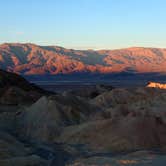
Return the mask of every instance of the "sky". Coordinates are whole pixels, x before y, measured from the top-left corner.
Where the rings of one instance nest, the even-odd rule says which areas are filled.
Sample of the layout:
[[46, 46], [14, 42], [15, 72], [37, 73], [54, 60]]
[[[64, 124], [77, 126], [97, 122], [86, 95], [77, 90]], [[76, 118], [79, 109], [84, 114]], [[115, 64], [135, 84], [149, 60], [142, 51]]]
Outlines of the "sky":
[[68, 48], [83, 49], [110, 49], [132, 47], [166, 47], [166, 0], [0, 0], [0, 43], [9, 43], [13, 42], [28, 43], [33, 43], [41, 45], [56, 45]]

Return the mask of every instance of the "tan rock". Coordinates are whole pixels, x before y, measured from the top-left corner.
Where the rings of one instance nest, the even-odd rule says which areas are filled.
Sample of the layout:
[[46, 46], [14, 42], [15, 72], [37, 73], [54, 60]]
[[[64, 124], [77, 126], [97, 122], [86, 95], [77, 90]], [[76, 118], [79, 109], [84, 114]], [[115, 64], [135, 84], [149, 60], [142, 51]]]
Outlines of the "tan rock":
[[152, 88], [166, 89], [166, 84], [158, 83], [154, 82], [150, 82], [147, 86], [147, 87]]

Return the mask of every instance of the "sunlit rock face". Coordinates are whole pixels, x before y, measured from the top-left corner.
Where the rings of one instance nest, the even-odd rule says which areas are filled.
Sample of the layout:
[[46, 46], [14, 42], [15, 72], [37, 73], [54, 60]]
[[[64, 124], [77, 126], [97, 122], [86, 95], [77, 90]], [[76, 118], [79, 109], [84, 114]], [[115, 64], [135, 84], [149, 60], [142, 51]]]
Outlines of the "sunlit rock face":
[[166, 49], [148, 48], [143, 48], [139, 47], [123, 49], [113, 50], [103, 50], [99, 51], [89, 50], [80, 50], [66, 49], [62, 47], [52, 46], [40, 46], [33, 44], [22, 44], [17, 43], [13, 44], [4, 44], [0, 45], [0, 67], [6, 70], [26, 75], [39, 74], [49, 74], [53, 75], [62, 73], [65, 74], [84, 72], [95, 73], [107, 73], [128, 71], [133, 72], [166, 72]]
[[166, 89], [166, 84], [158, 83], [154, 82], [150, 82], [147, 86], [147, 87], [152, 88], [165, 89]]

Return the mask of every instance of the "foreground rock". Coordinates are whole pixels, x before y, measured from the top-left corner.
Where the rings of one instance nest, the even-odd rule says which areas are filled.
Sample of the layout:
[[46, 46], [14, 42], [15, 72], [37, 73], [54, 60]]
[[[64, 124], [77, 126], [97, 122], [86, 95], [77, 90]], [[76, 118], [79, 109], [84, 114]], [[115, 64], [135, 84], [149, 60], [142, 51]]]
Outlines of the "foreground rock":
[[50, 93], [37, 87], [37, 86], [31, 84], [22, 77], [16, 74], [0, 70], [0, 165], [3, 166], [11, 166], [15, 165], [20, 166], [32, 166], [37, 165], [44, 166], [48, 165], [49, 161], [41, 156], [37, 153], [35, 152], [35, 148], [30, 144], [27, 142], [20, 140], [20, 138], [16, 136], [17, 126], [17, 118], [21, 111], [23, 111], [25, 107], [29, 106], [33, 103], [37, 101], [42, 95], [49, 95]]
[[90, 115], [96, 112], [95, 110], [96, 108], [80, 98], [75, 97], [71, 95], [69, 96], [56, 95], [56, 96], [47, 97], [43, 97], [41, 98], [34, 104], [30, 107], [26, 108], [18, 117], [19, 127], [20, 125], [20, 130], [17, 131], [24, 136], [25, 135], [26, 137], [40, 141], [53, 142], [53, 141], [56, 137], [60, 135], [62, 129], [67, 126], [72, 125], [76, 125], [81, 123], [87, 121]]
[[64, 129], [58, 141], [74, 144], [75, 143], [80, 144], [84, 144], [90, 148], [95, 151], [105, 151], [109, 152], [130, 151], [159, 148], [160, 150], [165, 148], [166, 142], [166, 110], [165, 112], [166, 104], [166, 92], [155, 89], [137, 88], [139, 89], [116, 89], [109, 92], [104, 93], [92, 100], [92, 104], [97, 104], [101, 108], [101, 112], [97, 112], [95, 117], [94, 115], [89, 122], [83, 123], [79, 125], [75, 125], [64, 128]]
[[137, 88], [133, 89], [115, 89], [105, 92], [88, 102], [81, 98], [70, 95], [57, 95], [50, 97], [43, 97], [30, 107], [26, 108], [17, 118], [18, 126], [18, 132], [27, 138], [33, 140], [52, 143], [56, 142], [64, 144], [68, 144], [83, 145], [93, 152], [124, 152], [147, 149], [156, 149], [165, 150], [166, 146], [166, 92], [159, 89], [147, 88]]
[[[67, 165], [123, 165], [137, 165], [156, 164], [162, 164], [166, 163], [165, 157], [166, 143], [166, 90], [159, 88], [117, 88], [99, 87], [94, 91], [95, 95], [91, 96], [91, 93], [69, 92], [61, 94], [48, 95], [32, 85], [28, 83], [26, 88], [20, 84], [19, 88], [15, 82], [6, 85], [2, 83], [0, 102], [0, 165], [16, 165], [21, 166], [48, 165], [52, 166], [56, 165], [60, 166]], [[157, 152], [163, 152], [163, 155], [155, 153]], [[152, 156], [155, 158], [147, 159]]]
[[117, 120], [108, 120], [91, 122], [75, 127], [77, 126], [70, 127], [65, 129], [63, 134], [61, 135], [60, 140], [64, 141], [64, 142], [73, 144], [75, 143], [80, 144], [84, 144], [88, 146], [94, 151], [120, 152], [124, 151], [128, 152], [129, 151], [133, 151], [139, 149], [139, 150], [144, 149], [150, 149], [157, 148], [161, 149], [165, 147], [166, 143], [166, 141], [165, 124], [160, 124], [155, 117], [150, 118], [148, 117], [132, 117], [128, 116], [128, 117]]
[[69, 166], [106, 166], [120, 166], [124, 165], [129, 166], [161, 166], [165, 165], [166, 161], [166, 157], [165, 155], [161, 155], [157, 153], [155, 153], [151, 151], [138, 151], [136, 152], [130, 153], [123, 155], [118, 155], [113, 157], [105, 156], [106, 157], [100, 156], [96, 156], [85, 158], [78, 159], [72, 163], [70, 164], [67, 165]]
[[40, 88], [35, 85], [31, 84], [26, 80], [22, 77], [16, 74], [0, 70], [0, 104], [17, 105], [19, 104], [32, 103], [39, 99], [42, 95], [48, 95], [52, 93], [50, 93]]
[[47, 165], [48, 161], [47, 161], [39, 156], [31, 153], [33, 153], [33, 152], [30, 148], [26, 147], [23, 143], [19, 142], [16, 138], [5, 132], [0, 132], [0, 165], [3, 166], [11, 166], [15, 165], [20, 166], [30, 166], [39, 165], [43, 166]]
[[8, 159], [4, 159], [0, 160], [0, 165], [3, 166], [11, 166], [15, 165], [20, 166], [48, 166], [48, 163], [44, 160], [38, 156], [34, 155], [30, 155], [32, 156], [20, 157], [16, 157]]

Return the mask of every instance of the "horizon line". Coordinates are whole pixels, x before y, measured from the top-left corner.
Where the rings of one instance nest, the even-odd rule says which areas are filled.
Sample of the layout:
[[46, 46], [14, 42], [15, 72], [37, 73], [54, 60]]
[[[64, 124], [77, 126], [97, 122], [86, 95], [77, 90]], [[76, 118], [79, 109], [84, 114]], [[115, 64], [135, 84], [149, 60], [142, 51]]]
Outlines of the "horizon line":
[[166, 47], [150, 46], [134, 46], [118, 47], [112, 48], [104, 47], [106, 48], [102, 47], [97, 48], [95, 45], [95, 47], [91, 46], [93, 47], [82, 46], [78, 47], [80, 46], [62, 46], [58, 44], [46, 44], [31, 42], [0, 42], [0, 45], [9, 44], [29, 44], [39, 46], [57, 47], [60, 47], [65, 49], [80, 50], [92, 50], [96, 51], [105, 50], [115, 50], [124, 49], [139, 48], [153, 48], [162, 49], [166, 49]]

